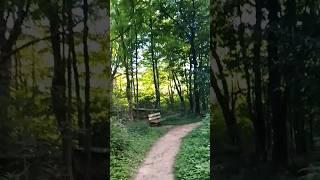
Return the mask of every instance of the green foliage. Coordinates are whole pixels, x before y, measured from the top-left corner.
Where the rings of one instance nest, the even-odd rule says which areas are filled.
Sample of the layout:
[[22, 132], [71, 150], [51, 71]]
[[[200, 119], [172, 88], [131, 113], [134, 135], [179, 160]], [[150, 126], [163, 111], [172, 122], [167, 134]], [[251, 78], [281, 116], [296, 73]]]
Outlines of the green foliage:
[[213, 110], [212, 113], [211, 118], [213, 129], [215, 130], [214, 134], [215, 133], [214, 137], [215, 147], [216, 152], [220, 152], [223, 151], [223, 145], [227, 140], [226, 127], [222, 114], [220, 110]]
[[128, 132], [124, 125], [115, 119], [111, 119], [111, 137], [110, 141], [112, 152], [112, 154], [116, 154], [120, 153], [128, 146], [129, 142], [128, 138], [129, 136]]
[[201, 120], [201, 117], [197, 116], [196, 115], [187, 113], [187, 114], [180, 116], [182, 115], [176, 115], [170, 116], [166, 118], [165, 118], [161, 121], [161, 125], [180, 125], [192, 123], [197, 122]]
[[[176, 110], [181, 108], [178, 103], [180, 101], [177, 88], [174, 81], [176, 81], [184, 98], [186, 108], [188, 104], [188, 85], [193, 83], [197, 85], [200, 90], [199, 94], [206, 100], [209, 94], [208, 89], [209, 79], [207, 70], [208, 68], [208, 56], [207, 52], [208, 46], [208, 1], [198, 0], [194, 1], [194, 6], [191, 0], [173, 2], [165, 0], [158, 0], [142, 1], [134, 0], [130, 1], [122, 0], [112, 0], [111, 3], [111, 25], [111, 33], [113, 58], [112, 63], [113, 68], [117, 69], [113, 92], [117, 95], [117, 103], [127, 104], [122, 100], [126, 98], [126, 83], [132, 81], [134, 85], [138, 85], [138, 96], [131, 85], [130, 90], [134, 97], [139, 97], [138, 103], [134, 98], [134, 105], [141, 107], [150, 108], [155, 106], [156, 99], [155, 94], [153, 67], [154, 62], [156, 66], [155, 71], [159, 72], [158, 80], [159, 84], [161, 109], [170, 110]], [[190, 62], [190, 50], [191, 44], [195, 46], [197, 62]], [[129, 71], [131, 77], [126, 77], [126, 70]], [[195, 73], [197, 75], [193, 82], [190, 82]], [[135, 74], [137, 68], [137, 77], [131, 76]], [[192, 32], [193, 34], [192, 42], [190, 41]], [[173, 103], [169, 98], [174, 99]], [[189, 15], [196, 14], [193, 16]]]
[[133, 176], [139, 165], [142, 161], [146, 153], [154, 142], [169, 129], [165, 127], [149, 127], [148, 123], [143, 121], [135, 122], [130, 122], [125, 125], [118, 119], [113, 119], [111, 122], [111, 158], [110, 167], [111, 173], [110, 180], [126, 180]]
[[[221, 153], [222, 153], [226, 150], [224, 148], [227, 144], [228, 140], [228, 136], [225, 122], [220, 108], [218, 106], [213, 112], [212, 124], [213, 128], [215, 131], [214, 139], [216, 152]], [[238, 120], [237, 124], [238, 124], [239, 129], [241, 138], [242, 145], [241, 143], [242, 149], [246, 152], [250, 152], [254, 150], [254, 144], [253, 133], [254, 135], [253, 129], [254, 131], [253, 126], [251, 121], [244, 112], [240, 112], [237, 114]]]
[[51, 101], [50, 96], [47, 92], [42, 92], [38, 90], [31, 92], [33, 88], [27, 88], [25, 89], [19, 89], [11, 92], [12, 97], [11, 104], [9, 107], [9, 114], [12, 119], [10, 122], [14, 126], [14, 130], [13, 134], [19, 138], [25, 137], [30, 137], [47, 141], [52, 142], [56, 141], [59, 135], [55, 120], [50, 109], [50, 105]]
[[210, 170], [210, 151], [209, 134], [210, 130], [209, 126], [210, 122], [209, 120], [209, 116], [207, 116], [199, 127], [195, 129], [183, 139], [181, 149], [177, 157], [175, 168], [175, 178], [178, 180], [209, 180]]

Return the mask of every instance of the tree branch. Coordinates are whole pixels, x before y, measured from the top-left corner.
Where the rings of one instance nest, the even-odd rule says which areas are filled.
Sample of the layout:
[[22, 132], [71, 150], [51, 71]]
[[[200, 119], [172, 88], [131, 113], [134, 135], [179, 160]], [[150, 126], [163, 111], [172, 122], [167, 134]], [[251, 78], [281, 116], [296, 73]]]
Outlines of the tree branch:
[[37, 43], [41, 41], [48, 40], [51, 38], [51, 34], [50, 36], [45, 36], [47, 37], [32, 40], [24, 44], [19, 47], [18, 47], [7, 54], [10, 56], [17, 53], [17, 52], [21, 50]]
[[[26, 6], [24, 10], [24, 5], [19, 6], [18, 13], [17, 11], [18, 16], [14, 23], [12, 31], [11, 31], [8, 39], [5, 44], [5, 48], [4, 51], [10, 50], [12, 47], [14, 43], [18, 38], [21, 32], [21, 27], [29, 11], [30, 6], [31, 2], [31, 0], [26, 0]], [[3, 51], [3, 46], [2, 49]]]
[[215, 47], [211, 47], [212, 51], [211, 49], [212, 55], [216, 61], [217, 65], [218, 65], [218, 69], [221, 77], [221, 81], [223, 86], [224, 94], [228, 102], [229, 96], [229, 92], [227, 82], [224, 76], [224, 71], [223, 66], [221, 62], [221, 60], [216, 51]]

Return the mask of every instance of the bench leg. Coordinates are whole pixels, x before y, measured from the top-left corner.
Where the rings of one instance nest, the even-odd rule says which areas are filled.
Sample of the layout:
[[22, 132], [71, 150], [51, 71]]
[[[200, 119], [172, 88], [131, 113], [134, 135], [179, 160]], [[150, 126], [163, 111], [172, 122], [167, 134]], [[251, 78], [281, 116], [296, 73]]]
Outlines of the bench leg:
[[158, 126], [156, 127], [160, 126], [160, 122], [155, 123], [153, 122], [149, 122], [149, 126], [152, 127]]

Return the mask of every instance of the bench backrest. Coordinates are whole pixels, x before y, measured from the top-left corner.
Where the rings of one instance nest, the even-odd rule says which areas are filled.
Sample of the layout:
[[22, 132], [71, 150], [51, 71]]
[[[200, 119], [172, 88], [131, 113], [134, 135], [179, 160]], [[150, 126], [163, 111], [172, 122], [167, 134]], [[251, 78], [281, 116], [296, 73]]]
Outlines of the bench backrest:
[[157, 113], [149, 114], [148, 115], [148, 120], [151, 122], [159, 122], [161, 118], [160, 112]]

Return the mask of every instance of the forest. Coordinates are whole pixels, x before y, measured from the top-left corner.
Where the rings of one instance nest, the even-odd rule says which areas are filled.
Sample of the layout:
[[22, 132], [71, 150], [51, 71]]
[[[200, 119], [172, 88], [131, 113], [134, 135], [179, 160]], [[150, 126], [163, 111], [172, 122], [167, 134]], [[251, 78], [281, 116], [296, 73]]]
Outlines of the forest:
[[1, 0], [0, 8], [0, 179], [98, 180], [108, 177], [113, 180], [142, 179], [167, 180], [207, 180], [213, 178], [219, 180], [279, 180], [320, 180], [320, 115], [319, 96], [320, 84], [319, 57], [320, 3], [316, 0], [207, 0], [30, 0]]
[[108, 148], [109, 121], [111, 102], [111, 58], [110, 35], [110, 2], [98, 0], [60, 0], [56, 1], [48, 0], [8, 0], [0, 2], [0, 143], [0, 179], [88, 179], [102, 179], [107, 176]]
[[[115, 0], [112, 4], [112, 12], [111, 17], [112, 29], [111, 33], [112, 53], [112, 68], [113, 94], [119, 103], [122, 102], [127, 104], [129, 113], [129, 118], [132, 119], [130, 111], [134, 108], [164, 108], [181, 111], [189, 111], [199, 115], [207, 112], [208, 102], [208, 69], [208, 23], [207, 19], [208, 15], [207, 6], [206, 2], [194, 1], [180, 1], [172, 2], [163, 0], [151, 1], [125, 1]], [[194, 12], [194, 9], [199, 9], [199, 12]]]
[[[209, 165], [209, 93], [209, 58], [208, 54], [209, 44], [209, 12], [208, 1], [195, 0], [111, 0], [111, 35], [112, 57], [112, 71], [111, 75], [113, 91], [112, 98], [111, 137], [111, 151], [110, 174], [111, 180], [126, 179], [142, 180], [147, 179], [165, 179], [169, 180], [178, 179], [202, 180], [209, 179], [210, 170]], [[154, 119], [158, 117], [160, 122], [154, 126]]]
[[[111, 179], [140, 179], [141, 169], [148, 168], [143, 161], [150, 158], [146, 154], [165, 154], [162, 161], [169, 163], [159, 167], [163, 174], [155, 173], [150, 175], [159, 175], [168, 179], [209, 179], [209, 84], [209, 59], [208, 55], [209, 43], [209, 10], [207, 1], [193, 0], [168, 1], [162, 0], [114, 0], [110, 1], [92, 0], [8, 0], [0, 2], [0, 150], [0, 179], [44, 179], [93, 180], [104, 179], [110, 175]], [[154, 126], [150, 120], [156, 119], [159, 123]], [[192, 154], [193, 150], [198, 154], [196, 159]], [[152, 167], [150, 173], [159, 169]], [[168, 149], [161, 149], [162, 145]], [[169, 168], [171, 173], [166, 174]]]
[[212, 93], [211, 100], [211, 131], [215, 134], [210, 138], [216, 148], [212, 150], [215, 155], [211, 165], [214, 178], [222, 179], [319, 179], [319, 96], [319, 24], [319, 1], [275, 0], [264, 1], [260, 0], [218, 1], [210, 0], [210, 88]]

